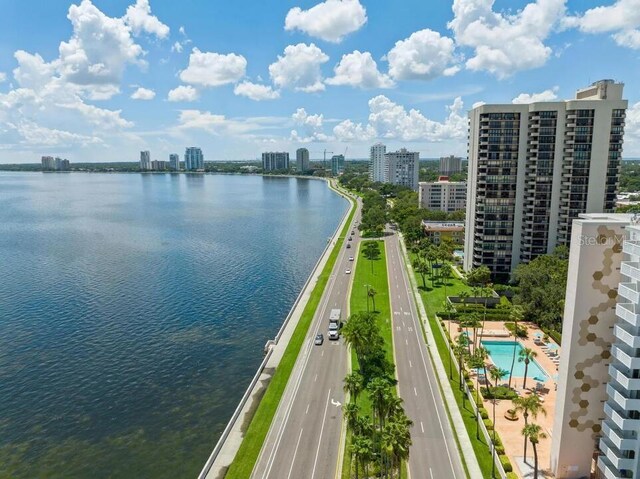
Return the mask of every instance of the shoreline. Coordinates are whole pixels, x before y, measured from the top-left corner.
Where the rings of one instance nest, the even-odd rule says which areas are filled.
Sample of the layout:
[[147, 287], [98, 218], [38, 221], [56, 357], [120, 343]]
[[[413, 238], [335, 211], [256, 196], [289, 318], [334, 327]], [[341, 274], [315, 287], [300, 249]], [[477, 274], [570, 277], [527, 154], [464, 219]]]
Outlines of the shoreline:
[[[301, 178], [312, 178], [326, 181], [327, 187], [347, 200], [349, 204], [337, 227], [311, 272], [278, 331], [274, 339], [268, 341], [266, 355], [262, 362], [212, 451], [199, 475], [199, 479], [220, 479], [224, 477], [228, 468], [234, 460], [256, 411], [287, 348], [295, 330], [331, 254], [338, 245], [340, 235], [357, 205], [346, 193], [333, 186], [331, 179], [315, 177], [305, 177]], [[292, 177], [292, 175], [272, 175], [276, 177]], [[273, 176], [271, 175], [254, 175], [258, 176]]]

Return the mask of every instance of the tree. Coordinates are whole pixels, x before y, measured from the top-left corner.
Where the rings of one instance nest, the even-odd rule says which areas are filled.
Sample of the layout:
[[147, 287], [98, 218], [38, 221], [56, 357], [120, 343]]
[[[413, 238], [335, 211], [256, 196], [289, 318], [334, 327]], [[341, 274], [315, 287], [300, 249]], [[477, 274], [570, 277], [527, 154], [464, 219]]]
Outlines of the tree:
[[483, 265], [479, 267], [471, 269], [466, 275], [466, 280], [468, 285], [475, 286], [485, 285], [489, 282], [491, 277], [491, 273], [488, 267]]
[[[470, 357], [468, 362], [470, 367], [476, 369], [476, 438], [480, 439], [479, 427], [479, 423], [480, 415], [479, 408], [481, 407], [480, 403], [479, 394], [479, 384], [480, 368], [485, 368], [485, 361], [488, 356], [485, 349], [480, 347], [475, 350], [473, 355]], [[485, 371], [485, 377], [486, 375], [486, 369]]]
[[354, 402], [350, 402], [343, 406], [343, 411], [345, 419], [346, 419], [348, 428], [355, 434], [359, 434], [358, 426], [359, 426], [358, 420], [360, 409], [358, 405]]
[[[538, 460], [537, 445], [540, 439], [547, 437], [539, 425], [535, 424], [530, 424], [523, 427], [522, 433], [525, 438], [525, 445], [528, 438], [532, 446], [534, 455], [534, 474], [533, 478], [536, 479], [538, 478]], [[525, 460], [526, 458], [526, 452], [525, 454]]]
[[495, 460], [496, 428], [496, 391], [498, 386], [498, 382], [504, 378], [508, 373], [506, 370], [501, 369], [497, 367], [492, 367], [489, 372], [489, 374], [495, 385], [494, 393], [492, 396], [492, 419], [493, 425], [492, 444], [493, 442], [492, 455], [493, 459], [492, 464], [492, 477], [495, 477]]
[[452, 272], [452, 268], [450, 264], [448, 263], [443, 263], [440, 269], [440, 273], [443, 279], [444, 288], [445, 294], [445, 299], [448, 297], [447, 292], [447, 283], [450, 278], [451, 278]]
[[[524, 420], [525, 426], [528, 424], [528, 418], [530, 414], [535, 420], [540, 413], [546, 416], [546, 410], [543, 406], [539, 396], [535, 392], [525, 397], [519, 397], [512, 400], [512, 404], [517, 412], [522, 412]], [[527, 442], [525, 438], [524, 445], [524, 456], [526, 462]]]
[[523, 318], [523, 312], [521, 306], [515, 305], [511, 308], [510, 317], [514, 324], [514, 340], [512, 360], [511, 368], [509, 374], [509, 378], [508, 387], [511, 388], [511, 384], [515, 362], [518, 342], [517, 339], [518, 325], [518, 321], [521, 321]]
[[375, 297], [377, 293], [377, 291], [372, 287], [368, 287], [367, 294], [372, 300], [373, 307], [373, 311], [376, 312]]
[[[458, 358], [459, 368], [459, 386], [460, 390], [463, 390], [463, 359], [464, 355], [468, 352], [468, 343], [469, 341], [467, 336], [461, 333], [457, 338], [457, 343], [453, 348], [455, 353]], [[463, 393], [463, 400], [465, 396]]]
[[363, 378], [361, 374], [354, 371], [346, 376], [344, 379], [344, 385], [343, 387], [345, 392], [348, 392], [353, 399], [354, 403], [357, 403], [357, 399], [359, 394], [363, 389]]
[[[448, 321], [448, 340], [449, 346], [451, 343], [451, 325], [452, 321], [451, 317], [451, 313], [455, 311], [455, 309], [448, 299], [446, 297], [443, 303], [444, 312], [446, 312]], [[453, 360], [451, 354], [449, 354], [449, 379], [452, 379], [452, 364]]]
[[372, 236], [378, 237], [382, 235], [387, 219], [384, 203], [383, 202], [382, 206], [378, 204], [363, 208], [363, 212], [361, 222], [359, 229]]
[[420, 259], [416, 259], [413, 263], [413, 267], [416, 272], [421, 276], [424, 290], [426, 288], [426, 275], [430, 273], [430, 268], [426, 261]]
[[524, 362], [525, 366], [524, 376], [523, 389], [526, 388], [526, 383], [529, 363], [536, 357], [537, 357], [537, 353], [530, 348], [524, 348], [520, 350], [519, 355], [518, 362]]
[[370, 261], [371, 269], [372, 274], [373, 272], [373, 261], [380, 259], [380, 249], [379, 245], [377, 241], [365, 241], [362, 248], [362, 254]]

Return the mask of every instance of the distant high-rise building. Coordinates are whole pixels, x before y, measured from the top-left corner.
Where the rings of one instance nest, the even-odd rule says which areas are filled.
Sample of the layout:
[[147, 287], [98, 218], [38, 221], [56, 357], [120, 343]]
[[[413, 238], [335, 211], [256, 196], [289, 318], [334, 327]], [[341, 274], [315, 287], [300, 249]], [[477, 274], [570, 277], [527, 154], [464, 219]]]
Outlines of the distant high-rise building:
[[419, 182], [419, 204], [421, 208], [443, 211], [448, 213], [460, 210], [465, 210], [466, 206], [466, 202], [467, 186], [465, 182], [450, 182], [447, 176], [441, 176], [437, 182]]
[[263, 171], [289, 170], [289, 152], [264, 152], [262, 156]]
[[41, 161], [42, 169], [44, 170], [48, 170], [52, 171], [55, 170], [55, 161], [54, 157], [50, 156], [42, 156]]
[[344, 155], [333, 155], [331, 159], [331, 168], [332, 174], [333, 176], [337, 176], [343, 173], [344, 169], [344, 163], [345, 159]]
[[404, 147], [398, 151], [385, 154], [385, 161], [388, 166], [387, 178], [387, 182], [392, 184], [404, 186], [416, 191], [418, 190], [419, 170], [419, 152], [413, 152], [407, 151]]
[[386, 146], [380, 142], [370, 147], [369, 174], [369, 179], [373, 182], [388, 182], [388, 166], [385, 160]]
[[612, 80], [603, 80], [577, 92], [574, 100], [523, 104], [481, 105], [470, 111], [468, 183], [465, 240], [464, 270], [484, 265], [495, 275], [508, 276], [520, 262], [528, 262], [540, 255], [552, 252], [559, 245], [569, 246], [572, 221], [582, 213], [610, 212], [614, 210], [618, 184], [627, 101], [622, 99], [623, 85]]
[[450, 156], [442, 157], [440, 159], [440, 174], [446, 176], [450, 176], [454, 174], [462, 172], [462, 158], [451, 155]]
[[180, 159], [178, 154], [170, 154], [169, 157], [169, 166], [171, 170], [175, 171], [179, 171], [180, 169]]
[[166, 161], [162, 160], [153, 160], [151, 163], [151, 170], [156, 171], [163, 171], [167, 169], [168, 165]]
[[144, 171], [152, 170], [151, 169], [151, 159], [150, 152], [148, 151], [141, 151], [140, 154], [140, 169]]
[[309, 170], [309, 153], [308, 149], [304, 148], [300, 148], [296, 150], [296, 154], [297, 172], [301, 173]]
[[185, 163], [185, 171], [193, 171], [204, 170], [204, 159], [203, 154], [201, 148], [197, 147], [187, 147], [185, 153], [184, 159]]

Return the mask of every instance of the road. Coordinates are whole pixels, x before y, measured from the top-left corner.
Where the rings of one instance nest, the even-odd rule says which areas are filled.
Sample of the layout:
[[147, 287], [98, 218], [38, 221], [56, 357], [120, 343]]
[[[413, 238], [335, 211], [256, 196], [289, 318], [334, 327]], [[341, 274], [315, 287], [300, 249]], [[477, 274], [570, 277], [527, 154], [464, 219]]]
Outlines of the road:
[[[258, 479], [333, 479], [340, 456], [342, 419], [341, 405], [344, 401], [343, 380], [347, 373], [347, 350], [341, 337], [337, 342], [328, 340], [329, 313], [331, 309], [341, 308], [343, 322], [347, 316], [351, 278], [345, 271], [354, 267], [348, 258], [356, 254], [359, 236], [354, 224], [360, 221], [361, 205], [359, 201], [349, 233], [356, 230], [348, 250], [340, 239], [337, 246], [339, 250], [338, 257], [316, 312], [262, 448], [251, 477]], [[326, 339], [320, 347], [313, 344], [317, 333], [322, 333]]]
[[397, 234], [386, 235], [387, 263], [393, 325], [395, 357], [398, 380], [399, 394], [404, 401], [404, 406], [407, 416], [414, 422], [411, 432], [413, 444], [411, 448], [408, 467], [410, 479], [462, 479], [466, 477], [438, 384], [434, 369], [426, 347], [406, 270], [403, 263]]

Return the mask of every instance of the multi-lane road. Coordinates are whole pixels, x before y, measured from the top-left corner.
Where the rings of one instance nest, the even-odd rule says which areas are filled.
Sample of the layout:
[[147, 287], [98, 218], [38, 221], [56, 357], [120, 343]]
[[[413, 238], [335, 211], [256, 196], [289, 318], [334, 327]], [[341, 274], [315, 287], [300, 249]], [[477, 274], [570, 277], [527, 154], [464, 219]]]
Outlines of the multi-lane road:
[[[347, 318], [351, 277], [345, 270], [352, 270], [354, 264], [348, 258], [356, 256], [360, 235], [355, 231], [348, 250], [340, 239], [337, 260], [262, 448], [251, 477], [257, 479], [334, 479], [341, 456], [342, 405], [344, 401], [343, 380], [348, 370], [347, 350], [341, 337], [338, 341], [327, 340], [330, 309], [341, 308], [343, 321]], [[397, 234], [386, 235], [387, 263], [399, 394], [404, 400], [405, 411], [414, 424], [412, 428], [412, 444], [408, 466], [410, 479], [461, 479], [466, 478], [433, 368], [423, 338], [406, 271], [402, 262]], [[359, 202], [349, 233], [360, 220], [361, 206]], [[320, 347], [313, 344], [317, 333], [324, 333], [325, 341]]]
[[[329, 316], [331, 309], [341, 309], [343, 322], [347, 317], [351, 276], [345, 271], [353, 269], [354, 263], [348, 259], [356, 256], [359, 236], [357, 230], [350, 241], [345, 241], [352, 246], [348, 250], [340, 239], [336, 247], [340, 248], [337, 260], [282, 398], [251, 477], [258, 479], [334, 479], [341, 452], [342, 405], [344, 401], [343, 380], [347, 372], [347, 350], [341, 337], [337, 342], [328, 340]], [[359, 200], [358, 205], [348, 236], [360, 220], [361, 205]], [[314, 345], [314, 339], [317, 333], [322, 333], [325, 339], [321, 346]]]
[[406, 269], [403, 264], [398, 237], [395, 233], [385, 238], [386, 248], [396, 368], [400, 396], [404, 401], [405, 412], [413, 422], [411, 434], [413, 444], [410, 450], [408, 467], [410, 479], [462, 479], [466, 477], [435, 374], [423, 337]]

